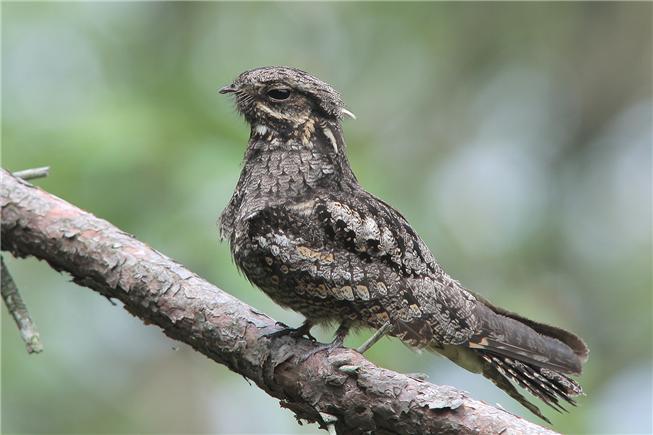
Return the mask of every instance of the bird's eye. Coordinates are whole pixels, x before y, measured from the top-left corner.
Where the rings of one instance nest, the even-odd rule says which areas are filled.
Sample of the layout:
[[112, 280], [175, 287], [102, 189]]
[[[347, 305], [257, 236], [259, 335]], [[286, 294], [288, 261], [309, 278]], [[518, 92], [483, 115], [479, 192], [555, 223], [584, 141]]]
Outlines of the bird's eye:
[[282, 101], [288, 99], [290, 96], [291, 92], [289, 89], [283, 88], [273, 88], [275, 89], [270, 89], [267, 93], [268, 96], [271, 100], [276, 101]]

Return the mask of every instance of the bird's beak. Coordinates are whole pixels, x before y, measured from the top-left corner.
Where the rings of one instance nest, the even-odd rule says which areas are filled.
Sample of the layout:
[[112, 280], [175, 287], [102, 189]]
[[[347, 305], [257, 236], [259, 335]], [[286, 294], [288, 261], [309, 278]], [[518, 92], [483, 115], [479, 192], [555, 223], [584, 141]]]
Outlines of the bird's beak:
[[232, 84], [230, 84], [219, 89], [218, 92], [219, 94], [223, 94], [234, 93], [237, 91], [237, 87]]

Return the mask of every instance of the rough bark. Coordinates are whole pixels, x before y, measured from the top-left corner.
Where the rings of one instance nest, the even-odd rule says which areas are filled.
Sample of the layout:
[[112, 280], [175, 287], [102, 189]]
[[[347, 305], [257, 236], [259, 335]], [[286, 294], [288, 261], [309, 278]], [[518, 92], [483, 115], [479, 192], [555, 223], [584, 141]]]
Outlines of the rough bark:
[[251, 380], [300, 418], [317, 422], [323, 427], [333, 425], [340, 434], [376, 433], [381, 434], [477, 433], [488, 434], [553, 434], [549, 430], [471, 398], [465, 393], [448, 386], [438, 386], [375, 366], [355, 351], [343, 348], [316, 352], [307, 358], [302, 358], [320, 345], [306, 339], [287, 336], [271, 339], [265, 335], [280, 329], [274, 320], [214, 286], [174, 261], [112, 225], [2, 170], [1, 202], [2, 208], [2, 248], [19, 257], [32, 256], [47, 261], [55, 270], [68, 272], [78, 284], [92, 289], [108, 297], [120, 300], [128, 311], [148, 323], [158, 325], [170, 337], [188, 344], [198, 351]]

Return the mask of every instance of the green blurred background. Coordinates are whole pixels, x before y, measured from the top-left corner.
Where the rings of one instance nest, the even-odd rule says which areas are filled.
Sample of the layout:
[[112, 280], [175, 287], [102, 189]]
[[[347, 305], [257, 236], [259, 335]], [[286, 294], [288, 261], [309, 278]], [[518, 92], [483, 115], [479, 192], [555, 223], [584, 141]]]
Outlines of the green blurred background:
[[[226, 244], [218, 242], [216, 220], [235, 186], [249, 130], [217, 90], [245, 69], [272, 64], [298, 66], [335, 85], [359, 120], [344, 125], [352, 165], [362, 184], [403, 211], [450, 274], [498, 304], [531, 317], [571, 329], [585, 338], [593, 351], [581, 381], [588, 395], [565, 416], [546, 410], [558, 430], [568, 433], [650, 433], [652, 404], [651, 263], [651, 17], [652, 3], [409, 3], [3, 3], [2, 14], [2, 165], [12, 171], [50, 164], [51, 176], [35, 183], [135, 235], [246, 302], [287, 323], [299, 324], [301, 317], [279, 309], [235, 271]], [[8, 264], [42, 333], [45, 353], [28, 357], [13, 323], [2, 307], [2, 433], [317, 433], [316, 425], [297, 425], [291, 413], [242, 378], [165, 336], [89, 290], [75, 286], [41, 262], [8, 258]], [[367, 355], [377, 364], [404, 372], [425, 372], [432, 382], [452, 385], [533, 420], [537, 420], [481, 376], [473, 375], [434, 355], [414, 353], [395, 341], [384, 340]], [[368, 336], [364, 333], [347, 341], [353, 346]], [[319, 337], [328, 340], [333, 331], [318, 331]]]

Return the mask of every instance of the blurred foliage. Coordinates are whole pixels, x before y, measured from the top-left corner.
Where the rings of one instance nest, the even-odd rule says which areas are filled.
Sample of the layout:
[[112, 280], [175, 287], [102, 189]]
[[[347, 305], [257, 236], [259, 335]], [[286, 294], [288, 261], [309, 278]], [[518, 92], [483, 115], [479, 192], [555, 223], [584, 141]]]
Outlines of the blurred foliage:
[[[280, 310], [236, 272], [225, 244], [218, 241], [216, 218], [231, 196], [249, 131], [217, 89], [246, 69], [270, 64], [289, 65], [308, 70], [339, 88], [358, 121], [344, 124], [351, 162], [363, 185], [403, 211], [452, 275], [506, 308], [577, 331], [593, 350], [582, 381], [588, 396], [568, 415], [549, 413], [558, 430], [568, 433], [651, 433], [651, 52], [651, 3], [15, 3], [2, 3], [2, 165], [11, 171], [50, 164], [51, 176], [37, 184], [131, 233], [252, 305], [289, 324], [300, 323], [300, 316]], [[287, 410], [239, 377], [141, 322], [36, 260], [7, 260], [41, 331], [46, 352], [29, 357], [4, 307], [2, 323], [2, 433], [316, 433], [316, 425], [298, 426]], [[384, 340], [368, 354], [377, 364], [406, 372], [428, 372], [431, 381], [464, 388], [476, 397], [536, 420], [481, 376], [472, 375], [431, 354], [415, 354], [395, 341]], [[347, 342], [355, 345], [368, 335], [364, 332]]]

